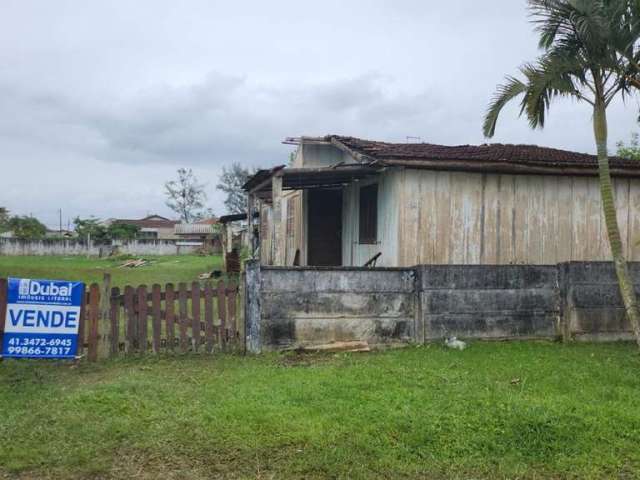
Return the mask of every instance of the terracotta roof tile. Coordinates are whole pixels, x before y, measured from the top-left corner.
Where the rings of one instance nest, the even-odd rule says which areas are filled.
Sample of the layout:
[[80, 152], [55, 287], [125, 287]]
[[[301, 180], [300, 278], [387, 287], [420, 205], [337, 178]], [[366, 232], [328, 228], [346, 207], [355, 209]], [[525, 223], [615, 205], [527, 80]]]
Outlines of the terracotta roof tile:
[[[352, 150], [375, 160], [397, 164], [410, 165], [415, 162], [426, 161], [455, 161], [472, 163], [488, 162], [527, 166], [567, 168], [597, 168], [597, 157], [594, 155], [532, 145], [494, 144], [447, 146], [425, 143], [392, 143], [366, 140], [358, 138], [332, 135], [325, 138], [328, 140], [335, 139]], [[616, 157], [610, 157], [610, 164], [612, 168], [619, 168], [637, 170], [640, 174], [640, 162]]]

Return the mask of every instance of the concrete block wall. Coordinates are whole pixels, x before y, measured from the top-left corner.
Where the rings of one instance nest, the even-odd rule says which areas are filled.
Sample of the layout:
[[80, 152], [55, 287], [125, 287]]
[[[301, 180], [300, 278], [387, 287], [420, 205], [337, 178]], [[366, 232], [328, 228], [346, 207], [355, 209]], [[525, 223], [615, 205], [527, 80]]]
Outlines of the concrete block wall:
[[559, 333], [561, 306], [558, 293], [557, 266], [521, 266], [515, 265], [495, 266], [473, 265], [416, 266], [420, 280], [418, 292], [421, 314], [418, 323], [422, 322], [417, 341], [425, 341], [451, 336], [475, 338], [553, 337]]
[[[257, 309], [258, 322], [253, 322], [254, 328], [248, 327], [250, 345], [260, 345], [260, 350], [291, 348], [299, 346], [324, 344], [339, 341], [365, 340], [372, 344], [387, 344], [411, 342], [415, 335], [415, 273], [414, 269], [307, 268], [262, 267], [252, 261], [247, 267], [247, 278], [258, 284], [258, 289], [248, 284], [245, 289], [251, 309]], [[252, 301], [251, 292], [256, 296]], [[250, 312], [245, 317], [252, 317]]]
[[[343, 267], [329, 268], [260, 267], [257, 262], [247, 262], [245, 293], [248, 350], [254, 352], [360, 339], [375, 345], [411, 342], [422, 343], [454, 335], [466, 339], [503, 339], [556, 338], [601, 341], [631, 338], [630, 326], [626, 320], [612, 264], [605, 262], [575, 262], [553, 265], [423, 265], [410, 268], [384, 268], [370, 269]], [[640, 264], [634, 263], [629, 266], [640, 294]]]
[[[629, 340], [633, 338], [630, 325], [626, 316], [618, 285], [614, 267], [611, 262], [573, 262], [559, 265], [560, 282], [564, 289], [563, 297], [564, 301], [564, 316], [567, 330], [566, 335], [572, 339], [589, 341], [596, 340]], [[635, 262], [628, 265], [636, 288], [636, 293], [640, 296], [640, 263]]]

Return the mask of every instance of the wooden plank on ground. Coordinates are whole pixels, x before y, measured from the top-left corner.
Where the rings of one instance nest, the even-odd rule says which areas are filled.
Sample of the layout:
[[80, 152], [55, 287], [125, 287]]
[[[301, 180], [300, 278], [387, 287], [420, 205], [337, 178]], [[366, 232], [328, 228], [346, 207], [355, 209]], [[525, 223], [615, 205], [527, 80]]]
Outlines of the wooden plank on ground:
[[126, 286], [124, 289], [124, 305], [126, 316], [126, 330], [125, 349], [125, 353], [129, 354], [134, 352], [136, 347], [136, 320], [134, 308], [134, 296], [135, 292], [133, 286]]
[[99, 310], [100, 290], [98, 284], [94, 283], [90, 285], [89, 294], [89, 302], [88, 306], [89, 314], [88, 351], [88, 360], [92, 362], [96, 361], [98, 356], [98, 334], [100, 314]]
[[213, 291], [211, 282], [206, 282], [204, 290], [204, 298], [205, 320], [205, 329], [206, 345], [205, 349], [207, 353], [211, 353], [213, 350], [214, 335], [213, 316]]
[[111, 326], [110, 333], [110, 352], [111, 356], [116, 356], [119, 352], [119, 342], [120, 324], [119, 320], [120, 304], [119, 300], [120, 290], [117, 286], [111, 289], [110, 312], [110, 322]]
[[186, 283], [182, 282], [179, 285], [178, 297], [179, 301], [179, 319], [180, 341], [180, 347], [182, 352], [186, 352], [188, 350], [187, 329], [187, 287]]
[[139, 348], [141, 353], [145, 353], [147, 350], [147, 335], [148, 323], [147, 312], [148, 308], [147, 299], [147, 289], [146, 285], [142, 285], [137, 288], [138, 326], [138, 330]]
[[160, 350], [161, 332], [161, 286], [155, 283], [152, 287], [152, 332], [153, 330], [152, 347], [153, 353], [157, 354]]
[[200, 292], [200, 286], [199, 282], [195, 281], [192, 284], [191, 292], [192, 310], [192, 320], [191, 324], [192, 332], [192, 348], [194, 352], [197, 352], [199, 347], [201, 337], [200, 332], [200, 323], [201, 319], [200, 314], [200, 301], [201, 297]]
[[173, 283], [168, 283], [165, 288], [165, 309], [166, 331], [166, 340], [167, 348], [172, 351], [174, 350], [175, 334], [175, 329], [174, 324], [175, 320], [174, 305], [174, 300], [175, 296]]
[[218, 300], [217, 304], [218, 310], [218, 316], [220, 321], [219, 330], [219, 339], [220, 347], [223, 348], [226, 344], [227, 340], [226, 319], [226, 290], [224, 282], [220, 280], [217, 286]]

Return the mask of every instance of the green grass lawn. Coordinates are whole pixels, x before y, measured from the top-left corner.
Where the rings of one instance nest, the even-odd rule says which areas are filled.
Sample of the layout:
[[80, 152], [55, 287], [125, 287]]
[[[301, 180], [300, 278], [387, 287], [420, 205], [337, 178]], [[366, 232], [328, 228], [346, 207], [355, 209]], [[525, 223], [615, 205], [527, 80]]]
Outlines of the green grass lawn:
[[435, 345], [376, 353], [302, 356], [273, 354], [259, 357], [187, 356], [114, 360], [97, 364], [64, 364], [6, 361], [0, 364], [0, 476], [31, 478], [429, 478], [640, 478], [640, 357], [630, 344], [475, 343], [462, 353]]
[[123, 263], [123, 259], [108, 259], [88, 258], [81, 256], [0, 256], [0, 278], [11, 276], [30, 278], [59, 279], [89, 282], [101, 282], [105, 271], [112, 274], [112, 285], [122, 287], [126, 285], [136, 286], [141, 284], [191, 282], [196, 280], [199, 273], [221, 268], [222, 260], [220, 256], [173, 255], [171, 256], [146, 256], [142, 257], [151, 261], [151, 265], [135, 268], [117, 268]]

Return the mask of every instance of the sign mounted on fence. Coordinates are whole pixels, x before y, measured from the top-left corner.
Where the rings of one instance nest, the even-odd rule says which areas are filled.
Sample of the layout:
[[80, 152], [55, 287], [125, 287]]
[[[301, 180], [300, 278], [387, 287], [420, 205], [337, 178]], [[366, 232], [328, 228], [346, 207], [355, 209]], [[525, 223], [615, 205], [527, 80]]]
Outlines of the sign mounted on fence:
[[7, 306], [4, 335], [2, 345], [2, 356], [18, 358], [74, 358], [77, 351], [78, 332], [82, 299], [84, 294], [84, 283], [78, 282], [9, 278], [7, 284]]

